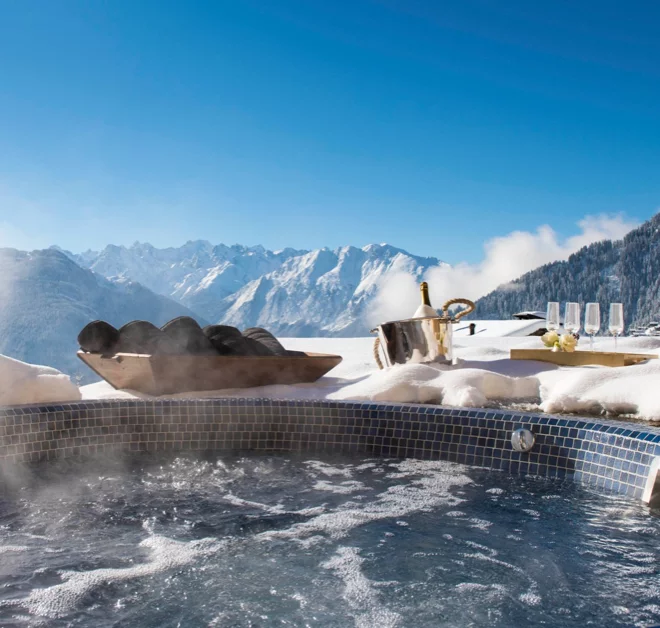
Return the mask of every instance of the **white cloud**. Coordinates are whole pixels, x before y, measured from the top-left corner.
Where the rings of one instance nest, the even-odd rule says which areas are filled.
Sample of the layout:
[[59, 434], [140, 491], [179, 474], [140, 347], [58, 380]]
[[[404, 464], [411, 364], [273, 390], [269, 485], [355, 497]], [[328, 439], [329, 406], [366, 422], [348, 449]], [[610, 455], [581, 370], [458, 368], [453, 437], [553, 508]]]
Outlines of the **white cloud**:
[[420, 292], [416, 279], [410, 274], [403, 272], [397, 272], [384, 275], [381, 280], [379, 288], [368, 316], [368, 325], [375, 326], [382, 322], [410, 318], [420, 302]]
[[[476, 264], [460, 263], [456, 265], [431, 269], [426, 276], [433, 304], [437, 309], [448, 299], [459, 297], [475, 300], [497, 288], [544, 264], [567, 259], [570, 255], [588, 244], [606, 239], [619, 239], [639, 224], [620, 215], [614, 216], [586, 216], [577, 223], [580, 230], [578, 234], [562, 240], [550, 226], [542, 225], [534, 232], [516, 231], [504, 236], [494, 238], [485, 242], [483, 260]], [[411, 317], [418, 304], [419, 292], [416, 280], [410, 275], [398, 273], [383, 278], [373, 309], [374, 320], [383, 321]]]

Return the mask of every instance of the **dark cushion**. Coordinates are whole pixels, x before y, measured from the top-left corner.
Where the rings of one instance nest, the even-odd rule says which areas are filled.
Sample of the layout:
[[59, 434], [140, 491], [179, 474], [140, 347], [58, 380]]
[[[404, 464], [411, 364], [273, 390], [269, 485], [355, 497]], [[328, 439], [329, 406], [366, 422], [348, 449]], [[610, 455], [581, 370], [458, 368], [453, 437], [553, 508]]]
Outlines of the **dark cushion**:
[[244, 337], [238, 329], [232, 326], [220, 325], [210, 325], [204, 328], [204, 332], [220, 355], [243, 356], [264, 356], [273, 355], [272, 351], [255, 340]]
[[227, 336], [219, 338], [213, 337], [211, 341], [216, 349], [221, 355], [241, 356], [272, 356], [273, 354], [269, 349], [257, 341], [246, 337], [240, 336]]
[[78, 336], [78, 343], [82, 350], [87, 352], [111, 354], [115, 352], [115, 348], [119, 340], [120, 334], [118, 330], [113, 326], [106, 322], [101, 320], [97, 320], [87, 324], [80, 332]]
[[177, 355], [181, 353], [180, 349], [174, 341], [165, 333], [160, 329], [148, 321], [133, 321], [126, 324], [119, 329], [119, 341], [116, 348], [116, 352], [131, 353], [136, 353], [154, 355]]
[[273, 353], [271, 354], [282, 356], [287, 355], [287, 351], [275, 337], [268, 331], [262, 328], [255, 327], [246, 329], [243, 332], [243, 336], [254, 340], [266, 347]]
[[203, 328], [204, 334], [210, 339], [215, 339], [216, 341], [220, 341], [228, 337], [242, 337], [240, 330], [235, 327], [226, 325], [215, 324], [213, 325], [209, 325]]
[[177, 346], [180, 353], [192, 355], [219, 355], [214, 346], [196, 321], [189, 317], [183, 316], [172, 320], [161, 327], [161, 330], [170, 337]]
[[256, 328], [249, 328], [243, 331], [243, 336], [258, 341], [264, 346], [271, 350], [274, 355], [293, 357], [305, 357], [307, 354], [303, 352], [285, 349], [273, 334], [262, 328], [254, 327]]

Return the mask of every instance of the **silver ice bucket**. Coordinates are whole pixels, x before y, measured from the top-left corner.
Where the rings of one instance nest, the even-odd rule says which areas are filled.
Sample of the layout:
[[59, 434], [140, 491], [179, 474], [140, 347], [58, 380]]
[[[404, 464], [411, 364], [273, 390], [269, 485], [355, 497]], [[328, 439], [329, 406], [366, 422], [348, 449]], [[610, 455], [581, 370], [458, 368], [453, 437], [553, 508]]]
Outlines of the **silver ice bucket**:
[[[426, 363], [430, 362], [448, 364], [452, 363], [452, 325], [474, 310], [474, 303], [466, 299], [457, 298], [446, 302], [443, 306], [443, 316], [416, 318], [383, 323], [370, 332], [379, 334], [374, 343], [374, 357], [380, 369], [396, 364], [415, 363]], [[449, 313], [449, 308], [453, 305], [460, 303], [469, 306], [452, 317]], [[384, 363], [381, 359], [381, 351], [385, 358]]]

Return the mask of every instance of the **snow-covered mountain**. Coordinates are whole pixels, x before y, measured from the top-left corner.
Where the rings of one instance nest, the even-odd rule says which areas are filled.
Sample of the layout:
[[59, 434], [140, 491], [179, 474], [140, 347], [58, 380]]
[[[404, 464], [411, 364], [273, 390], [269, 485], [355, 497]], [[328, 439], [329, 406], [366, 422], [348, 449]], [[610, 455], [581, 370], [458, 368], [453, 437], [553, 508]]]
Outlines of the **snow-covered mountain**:
[[192, 241], [178, 248], [157, 249], [149, 244], [136, 243], [129, 247], [110, 245], [99, 253], [87, 252], [79, 255], [67, 254], [78, 263], [112, 280], [121, 278], [137, 282], [160, 294], [177, 301], [205, 319], [234, 325], [240, 328], [262, 326], [279, 335], [297, 336], [314, 335], [333, 335], [350, 336], [367, 334], [369, 322], [365, 317], [369, 304], [376, 294], [379, 283], [388, 273], [405, 272], [420, 279], [428, 268], [442, 264], [438, 259], [418, 257], [386, 244], [373, 244], [360, 248], [349, 246], [333, 250], [298, 251], [293, 249], [272, 252], [260, 247], [213, 245], [205, 241]]
[[220, 316], [227, 324], [265, 327], [277, 334], [285, 336], [354, 336], [367, 335], [369, 330], [368, 312], [381, 280], [389, 273], [405, 272], [420, 279], [427, 269], [440, 263], [437, 259], [416, 257], [394, 247], [386, 245], [369, 245], [361, 249], [349, 246], [334, 250], [322, 249], [289, 259], [280, 268], [253, 281], [223, 301], [222, 306], [227, 308]]
[[[12, 249], [0, 249], [0, 353], [25, 361], [56, 367], [71, 375], [79, 375], [84, 382], [99, 379], [76, 358], [78, 332], [89, 322], [96, 319], [103, 319], [117, 326], [136, 319], [150, 320], [158, 326], [180, 315], [195, 316], [192, 312], [180, 304], [153, 292], [137, 283], [124, 279], [114, 282], [79, 266], [69, 257], [57, 250], [25, 252]], [[200, 323], [206, 322], [198, 316]]]
[[216, 320], [220, 311], [218, 304], [226, 297], [234, 293], [251, 281], [277, 269], [289, 258], [306, 253], [290, 249], [274, 252], [268, 251], [259, 245], [255, 247], [214, 245], [206, 241], [190, 241], [178, 248], [158, 249], [147, 243], [136, 243], [129, 247], [109, 245], [99, 253], [90, 251], [77, 255], [66, 252], [77, 263], [109, 279], [115, 280], [121, 278], [137, 282], [157, 293], [169, 297], [191, 309], [208, 320]]

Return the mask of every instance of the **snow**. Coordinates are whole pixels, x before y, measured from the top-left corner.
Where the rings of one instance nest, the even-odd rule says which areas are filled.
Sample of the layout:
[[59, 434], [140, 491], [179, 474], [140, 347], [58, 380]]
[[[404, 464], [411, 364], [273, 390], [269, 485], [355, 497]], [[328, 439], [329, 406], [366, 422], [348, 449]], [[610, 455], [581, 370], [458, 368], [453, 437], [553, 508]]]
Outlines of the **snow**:
[[[343, 356], [343, 362], [325, 377], [314, 383], [289, 386], [282, 385], [169, 395], [173, 398], [239, 397], [321, 400], [354, 400], [405, 403], [427, 403], [461, 407], [487, 407], [525, 404], [526, 409], [555, 413], [605, 414], [609, 415], [634, 414], [643, 419], [660, 419], [660, 397], [657, 393], [657, 383], [660, 379], [660, 360], [653, 359], [637, 365], [618, 368], [598, 367], [562, 367], [542, 362], [509, 360], [509, 351], [513, 348], [537, 348], [541, 342], [538, 337], [491, 337], [485, 336], [459, 337], [455, 342], [456, 365], [422, 364], [400, 365], [380, 371], [373, 360], [373, 338], [340, 339], [334, 338], [291, 338], [282, 340], [286, 348], [321, 353], [335, 353]], [[50, 367], [32, 365], [0, 355], [0, 405], [47, 403], [95, 399], [112, 399], [153, 398], [148, 395], [128, 390], [116, 391], [105, 381], [77, 388], [66, 375]], [[660, 337], [620, 338], [618, 350], [660, 355]], [[594, 350], [613, 351], [613, 339], [596, 338]], [[582, 340], [582, 348], [588, 347], [588, 340]]]
[[81, 400], [80, 390], [73, 384], [68, 376], [53, 368], [44, 366], [33, 365], [0, 355], [0, 405], [10, 405], [48, 403]]
[[[660, 376], [660, 360], [651, 360], [638, 365], [616, 368], [594, 366], [584, 367], [559, 367], [545, 362], [509, 360], [510, 348], [537, 348], [542, 345], [539, 337], [490, 337], [478, 335], [454, 340], [457, 365], [399, 365], [379, 372], [372, 355], [373, 338], [290, 338], [281, 340], [287, 348], [322, 353], [335, 353], [343, 356], [343, 362], [325, 377], [315, 383], [290, 386], [272, 386], [175, 395], [170, 397], [220, 397], [235, 396], [256, 398], [354, 400], [409, 403], [433, 403], [461, 407], [486, 407], [495, 405], [524, 404], [526, 409], [551, 413], [634, 414], [643, 419], [660, 419], [660, 397], [656, 389]], [[132, 398], [151, 398], [146, 395], [130, 391], [115, 391], [105, 381], [81, 388], [83, 399]], [[660, 351], [660, 337], [619, 338], [618, 350], [658, 355]], [[596, 338], [594, 350], [613, 351], [613, 338]], [[588, 339], [581, 339], [580, 348], [588, 349]]]

